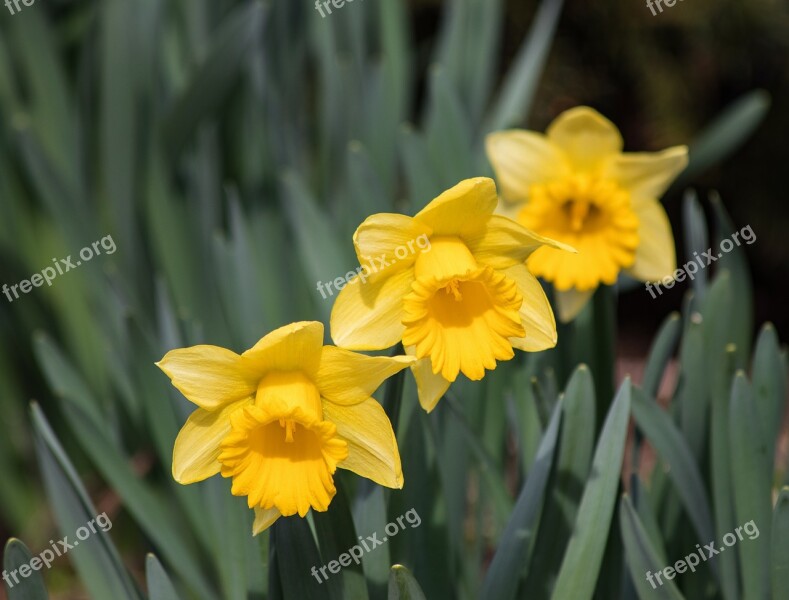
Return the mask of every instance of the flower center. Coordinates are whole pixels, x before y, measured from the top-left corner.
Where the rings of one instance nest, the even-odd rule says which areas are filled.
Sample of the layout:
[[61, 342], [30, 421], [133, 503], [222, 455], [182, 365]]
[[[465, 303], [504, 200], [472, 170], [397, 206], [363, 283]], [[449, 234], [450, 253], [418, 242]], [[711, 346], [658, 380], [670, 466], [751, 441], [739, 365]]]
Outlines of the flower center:
[[255, 403], [238, 410], [231, 417], [231, 430], [221, 442], [219, 458], [222, 476], [232, 478], [232, 494], [239, 496], [248, 496], [248, 506], [269, 509], [275, 507], [285, 516], [296, 514], [305, 515], [310, 508], [325, 511], [336, 491], [332, 478], [338, 463], [348, 457], [347, 441], [337, 436], [336, 425], [323, 419], [320, 396], [316, 386], [301, 372], [275, 372], [265, 375], [258, 387]]
[[589, 228], [595, 220], [600, 218], [602, 212], [596, 205], [591, 203], [588, 199], [584, 198], [579, 200], [569, 200], [565, 202], [562, 208], [570, 225], [570, 229], [576, 233], [581, 232], [585, 227]]
[[596, 288], [600, 283], [614, 284], [621, 269], [633, 266], [639, 241], [639, 221], [632, 207], [629, 193], [611, 181], [584, 174], [577, 174], [566, 179], [548, 184], [531, 186], [527, 203], [518, 215], [518, 220], [526, 227], [540, 234], [574, 246], [579, 254], [563, 252], [547, 247], [538, 248], [528, 259], [528, 267], [534, 274], [554, 283], [557, 289], [564, 291], [569, 289], [588, 290]]
[[418, 358], [430, 357], [433, 372], [453, 382], [461, 371], [470, 379], [479, 381], [484, 375], [485, 369], [495, 369], [497, 360], [510, 360], [514, 355], [509, 338], [525, 336], [519, 311], [523, 300], [515, 282], [486, 265], [442, 280], [434, 276], [418, 277], [412, 286], [412, 292], [404, 298], [404, 325], [403, 344], [415, 347]]

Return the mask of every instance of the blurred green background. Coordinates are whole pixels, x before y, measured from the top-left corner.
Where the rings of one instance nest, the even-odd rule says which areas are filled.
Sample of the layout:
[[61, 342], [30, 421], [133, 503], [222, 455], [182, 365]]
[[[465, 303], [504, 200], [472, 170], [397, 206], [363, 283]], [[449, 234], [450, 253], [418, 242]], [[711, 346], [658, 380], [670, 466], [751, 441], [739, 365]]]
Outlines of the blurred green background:
[[[134, 573], [141, 574], [154, 523], [142, 533], [125, 500], [140, 490], [117, 491], [110, 464], [96, 466], [103, 447], [116, 449], [155, 492], [147, 500], [173, 493], [195, 507], [198, 491], [177, 491], [169, 478], [167, 447], [187, 408], [151, 363], [177, 344], [214, 343], [242, 350], [271, 329], [290, 320], [325, 318], [331, 305], [319, 298], [312, 282], [344, 273], [352, 261], [350, 235], [365, 215], [381, 210], [413, 211], [460, 178], [486, 173], [478, 144], [500, 88], [536, 18], [537, 2], [466, 2], [365, 0], [364, 11], [351, 3], [323, 22], [308, 0], [278, 0], [272, 3], [196, 0], [80, 1], [40, 0], [13, 16], [0, 5], [0, 283], [13, 284], [110, 233], [119, 249], [10, 304], [0, 295], [0, 540], [15, 535], [39, 549], [54, 535], [53, 513], [44, 493], [35, 454], [27, 402], [37, 399], [99, 510], [113, 515], [113, 539]], [[755, 324], [774, 321], [781, 340], [789, 339], [789, 249], [784, 231], [789, 224], [784, 180], [789, 111], [789, 4], [778, 0], [685, 0], [655, 17], [641, 0], [566, 3], [534, 97], [522, 104], [524, 117], [506, 123], [542, 131], [559, 112], [582, 103], [598, 109], [620, 127], [628, 150], [653, 150], [693, 141], [725, 108], [758, 88], [768, 93], [771, 107], [753, 135], [725, 161], [682, 182], [698, 189], [704, 208], [708, 190], [718, 190], [738, 229], [749, 223], [759, 240], [745, 248], [754, 280]], [[618, 304], [619, 358], [641, 365], [660, 322], [683, 302], [684, 283], [655, 300], [638, 287], [622, 296]], [[72, 598], [81, 589], [66, 561], [47, 574], [53, 591]], [[664, 199], [683, 255], [682, 188], [678, 186]], [[221, 590], [232, 598], [233, 574], [219, 565]], [[178, 527], [196, 519], [197, 512], [180, 517]], [[106, 434], [96, 446], [90, 426]], [[169, 397], [167, 417], [156, 413]]]

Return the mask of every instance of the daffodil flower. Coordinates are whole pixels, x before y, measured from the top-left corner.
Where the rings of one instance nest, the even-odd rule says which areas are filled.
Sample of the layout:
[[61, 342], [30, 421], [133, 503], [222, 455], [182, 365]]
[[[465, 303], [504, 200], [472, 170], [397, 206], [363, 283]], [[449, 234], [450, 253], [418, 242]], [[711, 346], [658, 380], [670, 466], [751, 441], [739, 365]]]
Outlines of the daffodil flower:
[[[464, 180], [435, 199], [413, 218], [402, 214], [376, 214], [363, 221], [353, 236], [358, 259], [369, 271], [366, 282], [356, 280], [342, 289], [331, 314], [331, 334], [336, 345], [352, 349], [374, 350], [387, 348], [402, 341], [407, 353], [421, 360], [412, 367], [422, 407], [430, 412], [459, 373], [478, 381], [499, 362], [513, 358], [513, 348], [532, 352], [555, 346], [558, 337], [552, 309], [540, 285], [523, 263], [532, 252], [546, 245], [567, 250], [566, 246], [533, 233], [508, 218], [493, 214], [497, 203], [496, 185], [490, 178], [476, 178]], [[369, 265], [375, 256], [386, 260], [387, 268], [376, 273]], [[413, 240], [430, 239], [412, 254], [398, 252], [404, 247], [414, 248]]]
[[674, 241], [668, 218], [658, 199], [688, 163], [687, 147], [679, 146], [655, 153], [622, 153], [623, 141], [618, 129], [599, 113], [587, 107], [578, 107], [562, 113], [548, 128], [546, 135], [520, 129], [490, 134], [486, 141], [487, 153], [496, 173], [503, 197], [499, 212], [511, 216], [529, 229], [575, 247], [577, 254], [556, 251], [549, 247], [540, 248], [529, 257], [528, 266], [533, 273], [554, 284], [560, 320], [569, 321], [577, 315], [600, 284], [613, 285], [622, 271], [641, 281], [657, 281], [672, 275], [676, 267]]
[[255, 346], [240, 355], [220, 347], [204, 345], [172, 350], [157, 364], [186, 398], [198, 406], [185, 423], [175, 441], [172, 476], [182, 485], [200, 481], [218, 473], [232, 480], [231, 494], [247, 497], [248, 505], [255, 510], [253, 534], [259, 534], [281, 516], [304, 515], [311, 509], [325, 511], [336, 492], [333, 476], [337, 467], [347, 469], [387, 487], [402, 488], [403, 478], [399, 453], [392, 426], [381, 405], [371, 395], [385, 379], [415, 362], [410, 356], [371, 357], [323, 344], [324, 328], [320, 322], [299, 322], [277, 329], [261, 339]]

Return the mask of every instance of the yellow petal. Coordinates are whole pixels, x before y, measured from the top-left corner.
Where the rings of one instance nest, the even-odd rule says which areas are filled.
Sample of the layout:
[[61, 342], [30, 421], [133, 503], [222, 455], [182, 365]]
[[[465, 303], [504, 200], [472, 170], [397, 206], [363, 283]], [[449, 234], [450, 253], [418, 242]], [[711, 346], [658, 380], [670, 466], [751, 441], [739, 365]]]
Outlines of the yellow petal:
[[369, 217], [359, 226], [354, 235], [354, 244], [359, 262], [367, 267], [368, 277], [373, 279], [384, 273], [391, 275], [413, 264], [420, 252], [430, 248], [431, 228], [411, 217], [405, 215], [380, 213]]
[[322, 397], [335, 403], [343, 405], [357, 404], [368, 399], [384, 380], [414, 363], [415, 359], [407, 356], [383, 357], [371, 357], [332, 346], [324, 346], [317, 378], [317, 385]]
[[243, 356], [265, 370], [301, 371], [313, 379], [317, 372], [323, 345], [324, 327], [322, 323], [313, 321], [305, 321], [290, 324], [279, 328], [268, 334], [256, 343], [254, 347], [244, 352]]
[[674, 240], [669, 220], [661, 204], [655, 200], [643, 200], [633, 203], [633, 207], [639, 219], [639, 232], [640, 242], [636, 252], [635, 264], [625, 271], [633, 277], [642, 281], [657, 281], [673, 274], [676, 269], [676, 260]]
[[540, 235], [527, 229], [515, 221], [495, 214], [489, 220], [485, 229], [477, 234], [466, 239], [466, 244], [476, 260], [497, 269], [501, 269], [523, 263], [528, 256], [538, 248], [544, 245], [573, 252], [577, 252], [573, 248], [562, 243]]
[[557, 312], [560, 320], [565, 323], [575, 319], [593, 295], [595, 290], [591, 290], [579, 291], [575, 289], [571, 289], [566, 291], [561, 291], [555, 290], [555, 299], [557, 306]]
[[564, 150], [573, 169], [581, 171], [592, 171], [598, 169], [609, 159], [621, 152], [623, 145], [623, 140], [616, 126], [598, 112], [588, 107], [581, 106], [566, 111], [557, 117], [548, 128], [547, 135], [549, 140]]
[[625, 153], [615, 157], [607, 167], [605, 177], [615, 180], [622, 187], [629, 191], [634, 199], [654, 199], [660, 197], [674, 180], [685, 168], [688, 162], [688, 150], [686, 146], [676, 146], [657, 153]]
[[378, 350], [388, 348], [400, 341], [404, 328], [402, 321], [402, 299], [410, 290], [414, 277], [413, 267], [392, 275], [393, 276], [347, 286], [341, 291], [334, 304], [331, 315], [331, 335], [334, 343], [347, 349], [360, 350]]
[[219, 455], [221, 442], [230, 430], [230, 416], [236, 410], [252, 403], [251, 398], [229, 404], [218, 410], [210, 411], [199, 408], [191, 414], [177, 436], [174, 446], [172, 472], [174, 479], [183, 485], [203, 480], [214, 475], [220, 471]]
[[542, 134], [521, 130], [510, 130], [492, 133], [486, 137], [486, 149], [489, 160], [494, 169], [502, 196], [509, 202], [522, 202], [528, 199], [530, 185], [542, 184], [569, 176], [570, 170], [565, 156], [562, 150], [551, 142]]
[[342, 406], [329, 401], [324, 402], [324, 417], [336, 425], [338, 435], [348, 443], [348, 457], [337, 465], [341, 468], [350, 470], [383, 486], [400, 489], [403, 485], [403, 476], [397, 442], [390, 421], [382, 407], [375, 399], [369, 398], [363, 402], [349, 406]]
[[485, 221], [495, 210], [498, 200], [494, 181], [489, 178], [480, 177], [462, 181], [436, 198], [414, 217], [417, 221], [431, 228], [435, 236], [447, 235], [464, 237], [483, 229]]
[[[418, 397], [420, 404], [425, 411], [429, 413], [432, 411], [451, 385], [451, 382], [443, 378], [440, 373], [434, 374], [430, 357], [425, 357], [412, 366], [411, 370], [415, 378], [418, 393]], [[416, 356], [416, 350], [414, 346], [407, 346], [405, 348], [407, 355]]]
[[253, 364], [231, 351], [221, 347], [206, 345], [199, 345], [194, 347], [171, 350], [157, 365], [171, 379], [172, 383], [186, 398], [200, 407], [209, 410], [214, 410], [225, 404], [253, 395], [257, 387], [259, 373]]
[[255, 516], [252, 531], [254, 537], [270, 527], [281, 515], [281, 513], [277, 508], [263, 509], [255, 506], [254, 511]]
[[523, 297], [523, 303], [520, 310], [520, 314], [526, 335], [521, 338], [511, 338], [510, 342], [514, 347], [524, 351], [538, 351], [554, 347], [557, 342], [557, 333], [555, 319], [549, 302], [540, 284], [523, 264], [508, 268], [504, 272], [509, 278], [515, 281], [519, 291]]

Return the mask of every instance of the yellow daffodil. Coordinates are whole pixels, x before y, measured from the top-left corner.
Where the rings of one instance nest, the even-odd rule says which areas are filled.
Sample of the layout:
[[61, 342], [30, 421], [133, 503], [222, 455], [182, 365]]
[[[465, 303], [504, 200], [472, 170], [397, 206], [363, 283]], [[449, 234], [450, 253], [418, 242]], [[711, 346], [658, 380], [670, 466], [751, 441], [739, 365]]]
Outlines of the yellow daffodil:
[[622, 153], [623, 141], [617, 128], [599, 113], [587, 107], [578, 107], [562, 113], [548, 128], [546, 135], [524, 130], [501, 131], [489, 135], [486, 141], [488, 155], [496, 173], [503, 197], [499, 212], [511, 216], [530, 230], [576, 247], [578, 254], [561, 252], [549, 247], [540, 248], [529, 257], [528, 267], [534, 274], [552, 282], [556, 291], [559, 316], [564, 321], [574, 318], [600, 284], [614, 285], [621, 270], [641, 281], [658, 281], [675, 272], [676, 264], [673, 235], [665, 211], [657, 200], [687, 164], [687, 147], [679, 146], [655, 153]]
[[429, 412], [461, 371], [471, 380], [479, 380], [500, 361], [512, 359], [514, 348], [532, 352], [555, 346], [557, 337], [554, 315], [540, 284], [523, 263], [532, 252], [546, 244], [559, 249], [562, 245], [531, 232], [508, 218], [493, 214], [497, 201], [495, 183], [489, 178], [467, 179], [437, 197], [413, 218], [399, 214], [377, 214], [366, 219], [354, 234], [354, 246], [364, 272], [341, 290], [331, 315], [331, 335], [336, 344], [352, 349], [381, 350], [402, 341], [407, 353], [421, 360], [412, 367], [417, 383], [420, 403]]
[[380, 404], [370, 396], [383, 381], [415, 361], [410, 357], [369, 357], [332, 346], [323, 346], [324, 327], [320, 322], [299, 322], [277, 329], [241, 355], [223, 348], [205, 345], [172, 350], [157, 364], [185, 396], [197, 406], [176, 438], [173, 460], [173, 478], [185, 485], [219, 474], [232, 480], [232, 494], [247, 497], [249, 507], [255, 510], [253, 533], [258, 534], [283, 515], [306, 515], [309, 509], [325, 511], [336, 492], [333, 476], [337, 467], [347, 469], [387, 487], [402, 488], [403, 480], [399, 451], [389, 419]]

